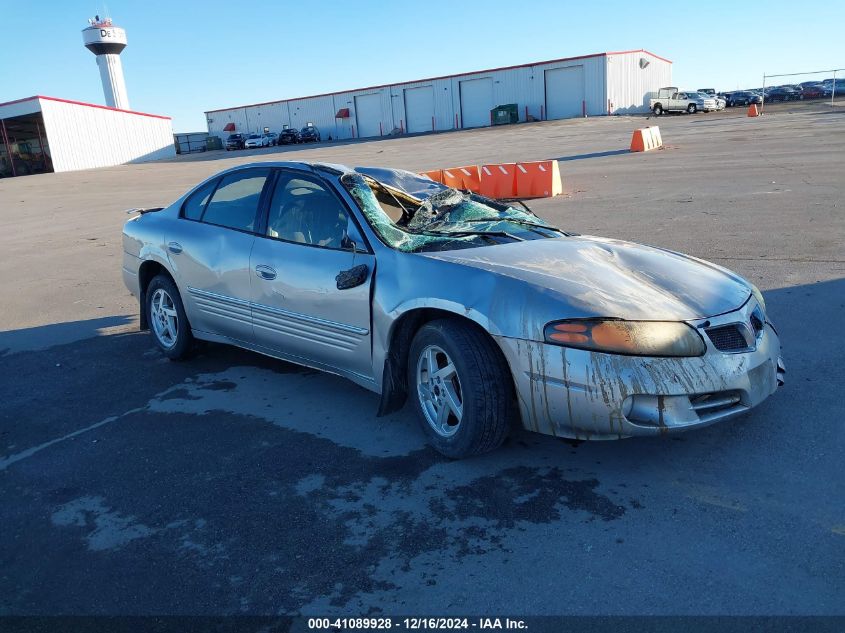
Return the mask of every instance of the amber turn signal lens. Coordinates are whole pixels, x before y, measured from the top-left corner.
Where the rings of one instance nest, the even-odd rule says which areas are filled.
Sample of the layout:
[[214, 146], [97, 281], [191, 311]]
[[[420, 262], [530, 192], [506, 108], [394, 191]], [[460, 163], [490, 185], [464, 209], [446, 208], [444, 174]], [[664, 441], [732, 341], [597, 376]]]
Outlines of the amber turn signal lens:
[[587, 325], [582, 323], [562, 323], [554, 326], [554, 330], [561, 332], [573, 332], [582, 333], [587, 331]]
[[586, 335], [582, 334], [565, 332], [554, 332], [549, 335], [549, 338], [555, 341], [563, 343], [586, 343], [590, 340]]
[[622, 349], [633, 349], [634, 345], [631, 336], [631, 331], [619, 322], [608, 321], [596, 324], [591, 331], [593, 341], [599, 347]]

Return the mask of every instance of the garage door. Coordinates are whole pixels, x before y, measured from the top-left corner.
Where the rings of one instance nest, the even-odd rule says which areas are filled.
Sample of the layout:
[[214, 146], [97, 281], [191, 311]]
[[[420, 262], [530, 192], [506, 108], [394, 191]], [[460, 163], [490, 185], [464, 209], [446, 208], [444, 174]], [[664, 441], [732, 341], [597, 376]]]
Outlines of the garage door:
[[583, 66], [574, 66], [545, 71], [546, 113], [546, 119], [558, 119], [582, 116], [582, 105], [584, 98], [584, 79]]
[[433, 131], [434, 127], [434, 93], [432, 85], [423, 87], [404, 89], [407, 131], [410, 133]]
[[378, 93], [365, 95], [354, 97], [357, 126], [357, 136], [362, 137], [380, 136], [382, 132], [380, 124], [382, 120], [381, 101], [381, 95]]
[[462, 125], [463, 128], [487, 126], [491, 125], [490, 112], [494, 106], [493, 99], [493, 80], [489, 78], [460, 81], [460, 90]]

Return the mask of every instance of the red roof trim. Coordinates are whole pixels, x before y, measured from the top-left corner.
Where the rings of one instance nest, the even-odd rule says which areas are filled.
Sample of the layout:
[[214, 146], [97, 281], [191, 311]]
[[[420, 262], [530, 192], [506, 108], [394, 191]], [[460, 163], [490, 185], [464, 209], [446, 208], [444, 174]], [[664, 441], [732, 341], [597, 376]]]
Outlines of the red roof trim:
[[607, 52], [606, 55], [619, 55], [635, 53], [644, 53], [661, 60], [671, 64], [674, 62], [666, 58], [657, 55], [645, 49], [634, 49], [632, 50], [621, 51], [611, 52]]
[[374, 90], [399, 85], [439, 80], [513, 69], [524, 68], [548, 64], [584, 59], [639, 52], [644, 52], [658, 59], [671, 63], [668, 59], [658, 56], [644, 49], [627, 51], [608, 52], [577, 56], [487, 69], [439, 76], [407, 81], [402, 81], [361, 88], [343, 90], [324, 93], [315, 95], [263, 102], [210, 110], [204, 113], [208, 114], [228, 111], [242, 108], [253, 107], [318, 98], [368, 90]]
[[0, 107], [34, 100], [47, 100], [89, 107], [143, 116], [168, 120], [172, 120], [172, 118], [167, 116], [147, 113], [122, 109], [96, 104], [46, 96], [40, 95], [36, 95], [31, 97], [0, 103]]

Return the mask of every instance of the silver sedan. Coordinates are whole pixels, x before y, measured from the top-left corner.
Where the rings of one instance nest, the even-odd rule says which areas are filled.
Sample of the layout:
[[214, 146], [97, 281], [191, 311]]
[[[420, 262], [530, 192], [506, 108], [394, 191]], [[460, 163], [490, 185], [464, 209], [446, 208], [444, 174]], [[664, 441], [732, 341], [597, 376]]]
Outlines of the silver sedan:
[[566, 232], [543, 221], [522, 204], [507, 204], [452, 189], [407, 171], [280, 162], [238, 166], [209, 178], [164, 209], [144, 209], [124, 225], [123, 277], [127, 286], [140, 302], [142, 328], [149, 328], [158, 347], [172, 360], [189, 356], [194, 339], [223, 342], [346, 377], [380, 395], [379, 415], [400, 409], [409, 398], [433, 447], [449, 457], [464, 457], [496, 448], [515, 425], [557, 436], [582, 439], [610, 439], [676, 432], [732, 418], [760, 404], [784, 381], [779, 338], [768, 317], [763, 297], [752, 284], [723, 267], [663, 249]]

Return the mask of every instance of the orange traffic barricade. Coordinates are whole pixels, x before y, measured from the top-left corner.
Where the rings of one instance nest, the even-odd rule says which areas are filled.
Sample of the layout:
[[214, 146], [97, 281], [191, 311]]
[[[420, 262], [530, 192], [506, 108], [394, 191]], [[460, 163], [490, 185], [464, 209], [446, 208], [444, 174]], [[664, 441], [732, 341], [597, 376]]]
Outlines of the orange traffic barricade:
[[662, 146], [662, 140], [658, 126], [636, 129], [633, 134], [630, 149], [633, 152], [642, 152], [656, 149]]
[[447, 186], [461, 190], [467, 190], [475, 193], [479, 193], [481, 188], [480, 168], [476, 165], [444, 169], [442, 171], [443, 178], [441, 182]]
[[562, 194], [562, 183], [558, 163], [555, 159], [547, 161], [521, 162], [516, 164], [516, 189], [515, 198], [551, 197]]
[[516, 198], [516, 163], [507, 163], [505, 164], [494, 164], [482, 165], [480, 169], [481, 173], [480, 194], [490, 198], [497, 199]]
[[758, 104], [750, 104], [748, 108], [747, 115], [749, 117], [755, 117], [759, 116], [759, 111], [757, 105]]
[[435, 181], [442, 183], [443, 181], [443, 170], [437, 169], [439, 170], [433, 170], [419, 173], [421, 175], [426, 176]]
[[659, 148], [663, 146], [661, 133], [658, 126], [652, 126], [647, 128], [650, 132], [652, 139], [653, 143], [655, 147]]

